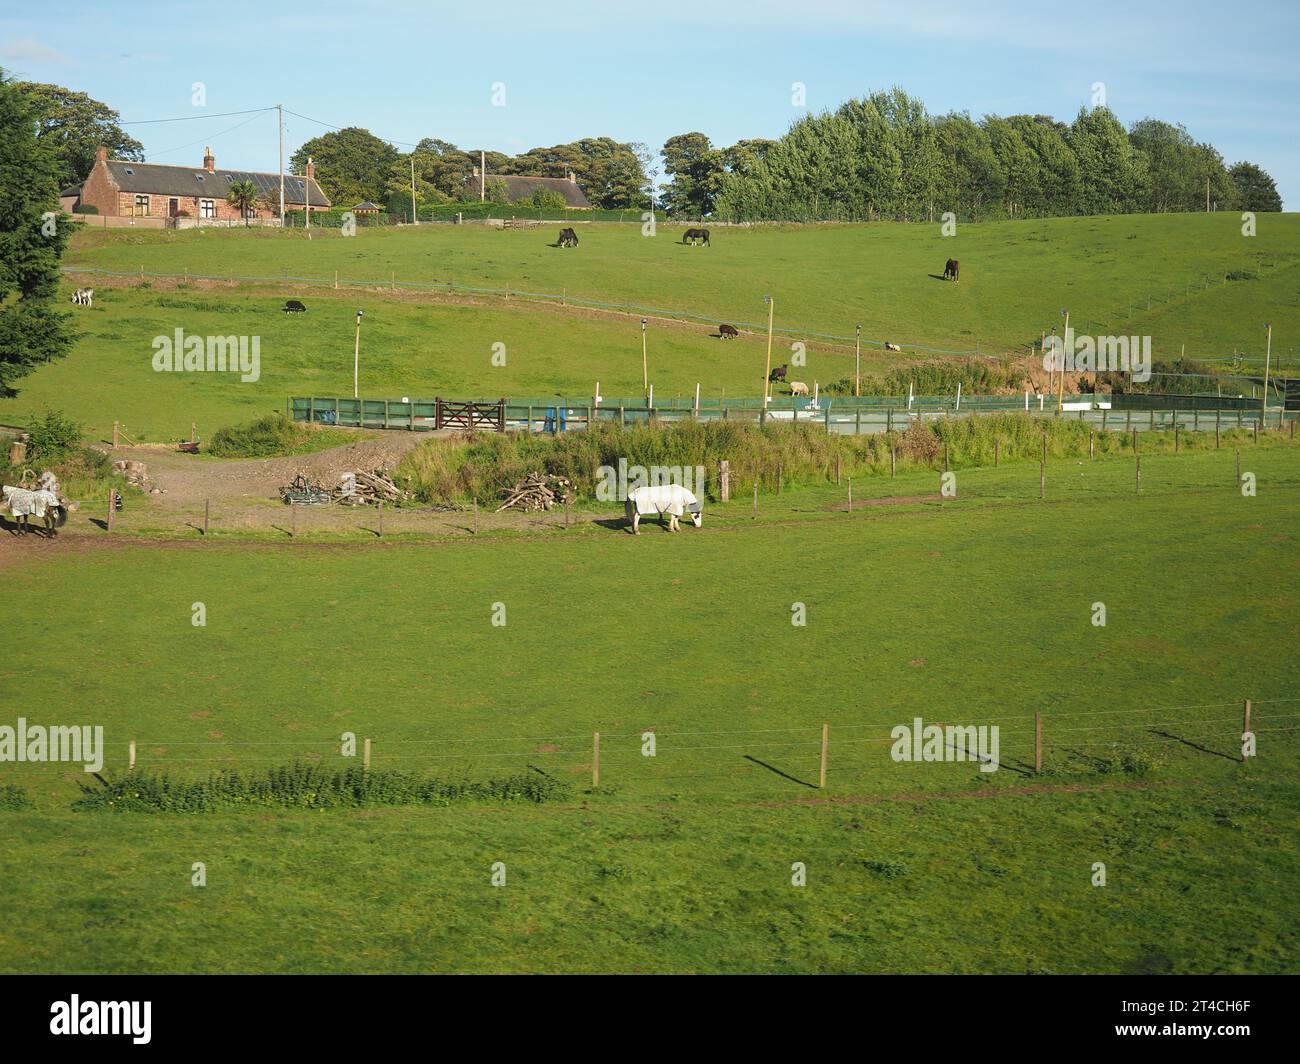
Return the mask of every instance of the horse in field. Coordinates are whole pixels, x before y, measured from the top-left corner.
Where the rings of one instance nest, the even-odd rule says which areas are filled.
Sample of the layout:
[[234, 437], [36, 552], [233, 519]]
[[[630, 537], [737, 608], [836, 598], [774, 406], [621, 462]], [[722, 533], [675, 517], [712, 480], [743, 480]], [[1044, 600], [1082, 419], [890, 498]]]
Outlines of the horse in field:
[[632, 534], [639, 534], [639, 524], [641, 517], [656, 514], [667, 515], [669, 532], [680, 531], [679, 518], [688, 513], [695, 527], [702, 526], [702, 507], [696, 496], [685, 487], [677, 484], [657, 485], [643, 485], [629, 492], [625, 505], [626, 516], [631, 525]]
[[720, 324], [719, 329], [719, 336], [723, 339], [732, 339], [738, 337], [739, 333], [737, 328], [728, 324]]
[[955, 259], [948, 259], [945, 266], [943, 279], [947, 280], [950, 279], [955, 282], [959, 280], [959, 260]]
[[575, 247], [579, 246], [579, 239], [574, 229], [570, 227], [561, 228], [557, 246], [562, 247]]
[[788, 364], [784, 364], [771, 371], [768, 377], [769, 384], [785, 379], [788, 368]]
[[75, 305], [93, 306], [93, 289], [89, 288], [77, 288], [74, 292], [71, 298], [71, 302]]
[[694, 244], [701, 241], [703, 245], [710, 246], [710, 234], [708, 229], [700, 228], [689, 228], [683, 233], [682, 244]]
[[46, 536], [57, 535], [57, 528], [62, 527], [67, 521], [68, 510], [56, 492], [44, 488], [32, 489], [5, 485], [0, 487], [3, 497], [3, 504], [10, 512], [22, 533], [26, 534], [29, 530], [29, 519], [33, 516], [42, 519]]

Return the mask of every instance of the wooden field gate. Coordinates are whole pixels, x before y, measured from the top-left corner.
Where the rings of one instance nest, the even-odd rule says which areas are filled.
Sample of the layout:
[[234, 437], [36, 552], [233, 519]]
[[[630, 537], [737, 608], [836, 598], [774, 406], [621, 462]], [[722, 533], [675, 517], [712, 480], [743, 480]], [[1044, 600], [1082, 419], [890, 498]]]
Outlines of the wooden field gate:
[[435, 429], [450, 428], [462, 428], [468, 431], [484, 428], [488, 428], [498, 431], [505, 431], [506, 407], [506, 399], [502, 398], [493, 403], [475, 402], [457, 402], [437, 397], [435, 401]]

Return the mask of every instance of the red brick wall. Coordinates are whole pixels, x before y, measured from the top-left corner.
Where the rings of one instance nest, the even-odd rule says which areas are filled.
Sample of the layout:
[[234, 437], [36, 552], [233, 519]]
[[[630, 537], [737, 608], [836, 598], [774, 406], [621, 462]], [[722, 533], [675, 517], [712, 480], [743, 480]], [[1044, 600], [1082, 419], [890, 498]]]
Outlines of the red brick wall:
[[112, 183], [105, 165], [97, 161], [82, 187], [81, 203], [95, 206], [101, 215], [118, 215], [117, 187]]

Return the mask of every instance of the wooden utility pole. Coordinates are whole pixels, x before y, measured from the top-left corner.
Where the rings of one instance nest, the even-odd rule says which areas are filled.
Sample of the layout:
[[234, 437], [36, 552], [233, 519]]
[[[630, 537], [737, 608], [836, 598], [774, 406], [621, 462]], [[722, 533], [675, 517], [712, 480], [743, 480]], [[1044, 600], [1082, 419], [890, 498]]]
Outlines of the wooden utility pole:
[[1042, 770], [1042, 717], [1041, 712], [1035, 712], [1035, 774], [1041, 774]]
[[[1062, 361], [1058, 399], [1058, 413], [1063, 410], [1064, 377], [1065, 375], [1065, 357], [1066, 347], [1062, 347]], [[1065, 320], [1064, 327], [1063, 340], [1064, 344], [1071, 346], [1069, 339], [1069, 312], [1068, 308], [1064, 313]]]
[[856, 327], [855, 352], [855, 373], [854, 396], [860, 398], [860, 351], [861, 331], [862, 327], [860, 323]]
[[1266, 427], [1267, 409], [1267, 397], [1269, 378], [1269, 373], [1271, 358], [1271, 324], [1266, 324], [1267, 333], [1266, 364], [1264, 378], [1262, 409], [1262, 414]]
[[593, 789], [598, 788], [599, 784], [600, 768], [600, 734], [597, 730], [593, 735], [592, 785]]
[[482, 149], [480, 152], [480, 165], [479, 169], [480, 183], [480, 201], [485, 203], [485, 153]]
[[[1251, 701], [1248, 699], [1244, 701], [1243, 716], [1243, 734], [1251, 732]], [[1248, 755], [1243, 752], [1243, 761], [1247, 759]]]
[[[354, 399], [359, 399], [359, 347], [360, 329], [363, 312], [359, 309], [356, 314], [355, 329], [354, 366]], [[359, 427], [363, 427], [364, 418], [359, 406], [358, 411], [358, 419]]]
[[819, 784], [820, 788], [824, 789], [826, 785], [828, 750], [828, 740], [829, 724], [823, 724], [821, 742], [820, 765]]
[[774, 299], [768, 295], [764, 297], [769, 307], [769, 314], [766, 363], [763, 386], [764, 403], [763, 410], [765, 414], [770, 397], [771, 352], [772, 346], [774, 311]]
[[284, 162], [284, 129], [283, 108], [282, 104], [277, 104], [279, 128], [279, 213], [282, 226], [284, 222], [285, 212], [285, 185]]
[[415, 175], [414, 168], [414, 151], [411, 157], [411, 190], [412, 212], [412, 225], [418, 225], [418, 216], [416, 202]]
[[643, 356], [643, 394], [648, 397], [649, 393], [648, 374], [647, 331], [648, 319], [642, 317], [641, 322], [642, 350]]

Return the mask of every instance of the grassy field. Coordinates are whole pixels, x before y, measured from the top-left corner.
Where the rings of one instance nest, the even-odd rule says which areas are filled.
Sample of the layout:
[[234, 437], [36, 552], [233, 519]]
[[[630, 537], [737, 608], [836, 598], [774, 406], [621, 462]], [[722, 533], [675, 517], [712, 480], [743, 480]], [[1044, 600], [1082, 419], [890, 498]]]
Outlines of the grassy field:
[[[552, 248], [558, 228], [503, 232], [476, 226], [361, 230], [349, 239], [332, 230], [279, 232], [272, 230], [86, 231], [76, 237], [68, 263], [127, 271], [280, 277], [340, 278], [386, 284], [391, 280], [508, 288], [667, 309], [766, 327], [765, 293], [775, 295], [777, 325], [795, 334], [808, 330], [851, 337], [858, 322], [869, 339], [948, 350], [1018, 351], [1060, 322], [1060, 308], [1068, 307], [1078, 331], [1152, 334], [1156, 355], [1231, 355], [1234, 346], [1262, 356], [1262, 324], [1273, 322], [1276, 343], [1300, 347], [1300, 299], [1295, 270], [1300, 261], [1300, 215], [1261, 215], [1255, 238], [1242, 237], [1239, 214], [1074, 218], [962, 225], [950, 239], [935, 225], [893, 223], [715, 229], [712, 248], [681, 246], [679, 227], [663, 226], [654, 238], [643, 237], [637, 225], [580, 226], [582, 245], [577, 251]], [[962, 281], [955, 286], [937, 279], [948, 256], [962, 261]], [[1223, 275], [1236, 270], [1261, 271], [1256, 279], [1223, 283]]]
[[[1260, 483], [1256, 499], [1235, 492], [1228, 452], [1148, 456], [1138, 498], [1128, 460], [1053, 462], [1041, 504], [1036, 463], [960, 472], [958, 501], [833, 510], [843, 496], [830, 486], [767, 497], [756, 520], [747, 501], [709, 510], [703, 529], [633, 538], [601, 524], [455, 543], [239, 545], [69, 540], [46, 561], [5, 573], [10, 600], [38, 602], [8, 639], [0, 677], [11, 689], [37, 673], [59, 699], [11, 703], [5, 720], [103, 723], [113, 772], [123, 769], [128, 739], [138, 739], [141, 765], [187, 775], [310, 757], [342, 765], [333, 748], [343, 730], [373, 738], [375, 764], [477, 778], [534, 764], [568, 783], [573, 797], [556, 805], [159, 815], [70, 811], [82, 773], [70, 765], [5, 765], [5, 779], [28, 789], [31, 808], [0, 811], [7, 844], [0, 852], [0, 965], [10, 971], [1298, 971], [1300, 664], [1292, 651], [1300, 634], [1300, 476], [1291, 447], [1243, 454]], [[967, 764], [897, 764], [887, 757], [889, 728], [914, 718], [1000, 723], [1003, 768], [991, 774]], [[865, 494], [919, 496], [936, 490], [932, 473], [859, 485]], [[1261, 757], [1239, 763], [1241, 698], [1254, 698]], [[1045, 776], [1031, 775], [1033, 712], [1045, 714]], [[822, 723], [831, 733], [827, 790], [815, 789]], [[601, 788], [590, 788], [591, 732], [602, 731]], [[207, 863], [207, 887], [189, 886], [194, 861]], [[645, 730], [657, 732], [657, 757], [640, 755]], [[792, 863], [807, 865], [807, 887], [791, 887]], [[207, 627], [190, 625], [192, 603], [206, 604]], [[506, 886], [489, 885], [495, 861], [507, 865]], [[794, 602], [807, 605], [807, 626], [790, 624]], [[1094, 862], [1106, 863], [1107, 886], [1092, 886]], [[1089, 623], [1097, 601], [1106, 603], [1107, 626]], [[506, 604], [505, 627], [490, 624], [495, 602]]]
[[[284, 297], [265, 293], [115, 289], [98, 290], [94, 307], [77, 315], [82, 336], [70, 357], [44, 367], [23, 381], [18, 398], [0, 401], [0, 424], [22, 424], [47, 409], [59, 409], [80, 422], [95, 438], [107, 438], [115, 419], [138, 442], [189, 438], [190, 422], [197, 422], [202, 435], [268, 411], [283, 411], [288, 395], [350, 396], [352, 392], [355, 311], [364, 309], [361, 379], [362, 395], [396, 398], [403, 395], [468, 397], [592, 395], [598, 381], [604, 396], [641, 395], [642, 372], [639, 322], [570, 316], [550, 309], [419, 304], [367, 293], [321, 292], [306, 295], [307, 315], [281, 314]], [[706, 395], [758, 394], [765, 363], [765, 343], [750, 337], [722, 343], [704, 325], [687, 329], [661, 328], [651, 332], [650, 363], [657, 397], [689, 396], [701, 381]], [[259, 335], [260, 379], [246, 382], [236, 373], [155, 372], [153, 338], [171, 336], [177, 327], [187, 335]], [[852, 353], [808, 352], [808, 381], [837, 379], [852, 372]], [[864, 373], [887, 366], [884, 351], [863, 353]], [[492, 363], [496, 343], [505, 344], [505, 366]]]

